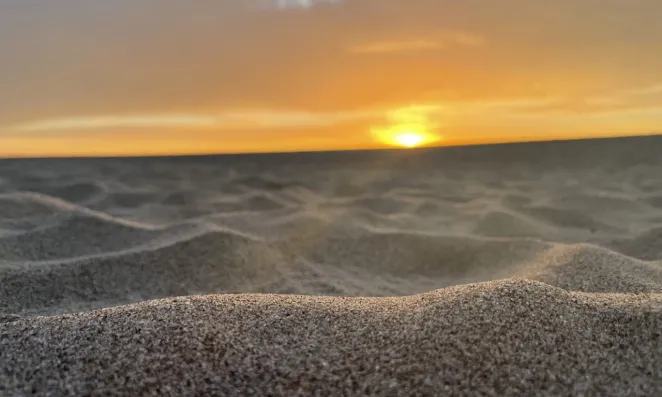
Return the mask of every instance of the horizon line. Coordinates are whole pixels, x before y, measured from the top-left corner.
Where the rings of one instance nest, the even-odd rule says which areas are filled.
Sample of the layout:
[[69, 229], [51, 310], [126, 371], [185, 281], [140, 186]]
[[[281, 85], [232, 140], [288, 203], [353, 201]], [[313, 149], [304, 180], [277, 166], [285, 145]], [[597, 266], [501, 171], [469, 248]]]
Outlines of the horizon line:
[[413, 148], [389, 147], [381, 147], [346, 149], [324, 149], [265, 151], [222, 152], [160, 153], [132, 154], [89, 154], [79, 155], [75, 154], [63, 155], [4, 155], [0, 154], [0, 160], [28, 159], [84, 159], [139, 158], [165, 158], [229, 156], [270, 155], [302, 154], [356, 152], [384, 152], [389, 151], [406, 153], [426, 150], [441, 149], [448, 147], [465, 147], [511, 145], [533, 143], [542, 143], [565, 142], [589, 140], [599, 140], [620, 139], [662, 136], [662, 132], [651, 132], [647, 133], [620, 135], [584, 136], [576, 137], [572, 136], [544, 139], [546, 138], [521, 137], [510, 140], [490, 140], [446, 142], [442, 144], [426, 145]]

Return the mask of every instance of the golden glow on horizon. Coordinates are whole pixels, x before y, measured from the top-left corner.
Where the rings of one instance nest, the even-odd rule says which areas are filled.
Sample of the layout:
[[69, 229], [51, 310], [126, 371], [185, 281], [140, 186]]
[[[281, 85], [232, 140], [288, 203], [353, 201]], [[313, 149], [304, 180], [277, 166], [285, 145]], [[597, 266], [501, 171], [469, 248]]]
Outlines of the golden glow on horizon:
[[390, 109], [362, 108], [327, 112], [312, 112], [248, 110], [178, 114], [83, 117], [36, 121], [0, 127], [0, 157], [97, 156], [125, 156], [306, 151], [400, 148], [539, 140], [583, 138], [653, 134], [662, 123], [662, 109], [657, 107], [646, 109], [619, 109], [597, 112], [562, 112], [553, 107], [557, 102], [531, 99], [512, 101], [441, 102], [397, 107]]

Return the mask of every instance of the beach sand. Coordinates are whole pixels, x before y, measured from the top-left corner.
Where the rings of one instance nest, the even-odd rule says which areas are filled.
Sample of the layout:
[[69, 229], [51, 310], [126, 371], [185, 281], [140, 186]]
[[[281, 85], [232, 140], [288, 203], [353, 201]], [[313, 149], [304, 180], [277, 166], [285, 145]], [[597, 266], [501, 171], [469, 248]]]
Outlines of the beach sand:
[[482, 146], [401, 152], [368, 152], [126, 159], [0, 160], [0, 396], [121, 395], [268, 395], [277, 396], [344, 395], [645, 396], [662, 395], [662, 155], [662, 137]]

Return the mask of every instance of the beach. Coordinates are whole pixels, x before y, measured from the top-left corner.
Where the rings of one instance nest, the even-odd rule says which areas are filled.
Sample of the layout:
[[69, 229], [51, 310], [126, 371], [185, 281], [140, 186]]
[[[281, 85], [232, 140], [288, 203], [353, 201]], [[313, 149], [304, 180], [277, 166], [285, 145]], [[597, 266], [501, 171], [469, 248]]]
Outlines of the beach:
[[654, 396], [662, 392], [662, 136], [391, 151], [137, 158], [0, 160], [0, 396], [118, 395], [429, 396], [445, 395], [546, 396]]

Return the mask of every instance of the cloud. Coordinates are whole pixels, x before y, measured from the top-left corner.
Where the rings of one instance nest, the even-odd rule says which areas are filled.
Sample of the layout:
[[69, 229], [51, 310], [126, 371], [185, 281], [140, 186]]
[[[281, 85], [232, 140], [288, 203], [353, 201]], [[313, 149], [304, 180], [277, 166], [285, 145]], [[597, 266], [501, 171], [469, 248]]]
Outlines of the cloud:
[[409, 41], [401, 41], [379, 42], [356, 46], [351, 48], [350, 52], [358, 54], [375, 54], [414, 51], [437, 49], [443, 48], [442, 44], [438, 42], [426, 40], [413, 40]]
[[121, 129], [143, 129], [147, 130], [160, 129], [205, 129], [217, 131], [232, 131], [257, 130], [272, 131], [279, 130], [288, 131], [311, 128], [340, 126], [355, 122], [364, 122], [376, 124], [400, 124], [407, 123], [419, 125], [425, 124], [436, 129], [442, 126], [438, 120], [455, 116], [466, 117], [478, 114], [489, 115], [496, 114], [509, 115], [545, 113], [576, 113], [587, 114], [620, 111], [642, 111], [649, 108], [657, 109], [661, 105], [642, 106], [617, 96], [580, 98], [575, 100], [561, 97], [531, 97], [477, 100], [454, 100], [413, 103], [402, 103], [396, 106], [349, 109], [334, 111], [275, 110], [261, 109], [228, 110], [216, 113], [164, 114], [144, 114], [77, 116], [37, 120], [6, 126], [0, 131], [19, 133], [90, 132], [96, 130]]
[[643, 87], [640, 87], [624, 91], [624, 94], [638, 96], [642, 96], [662, 94], [662, 83], [657, 83], [659, 84], [655, 84]]
[[561, 97], [551, 98], [547, 101], [542, 101], [534, 106], [528, 106], [521, 109], [526, 113], [570, 113], [590, 116], [618, 112], [622, 113], [626, 112], [633, 113], [642, 112], [647, 113], [651, 111], [656, 112], [662, 107], [662, 102], [657, 96], [662, 93], [662, 84], [650, 84], [643, 86], [626, 88], [600, 93], [596, 95], [590, 95], [574, 97]]
[[383, 54], [432, 50], [446, 49], [453, 46], [477, 46], [484, 45], [487, 41], [484, 37], [466, 32], [458, 31], [444, 31], [436, 33], [429, 38], [407, 39], [396, 39], [375, 41], [350, 47], [349, 52], [356, 54]]
[[179, 116], [175, 115], [161, 116], [145, 115], [147, 116], [110, 116], [88, 117], [75, 117], [40, 121], [28, 123], [11, 128], [18, 131], [31, 132], [63, 131], [82, 130], [90, 130], [104, 128], [154, 128], [158, 127], [162, 128], [177, 127], [205, 127], [212, 126], [216, 123], [216, 119], [212, 117], [185, 115]]
[[451, 102], [432, 102], [389, 107], [362, 108], [351, 110], [329, 111], [263, 110], [259, 109], [237, 110], [229, 110], [217, 113], [175, 114], [145, 114], [82, 116], [73, 116], [61, 118], [39, 120], [6, 126], [3, 130], [24, 133], [44, 133], [86, 131], [114, 129], [179, 129], [188, 128], [209, 129], [217, 131], [266, 130], [270, 131], [280, 129], [289, 130], [322, 127], [338, 126], [354, 122], [368, 122], [394, 124], [426, 125], [433, 128], [441, 127], [435, 119], [442, 115], [490, 111], [515, 112], [537, 108], [557, 103], [556, 99], [524, 99], [515, 100]]
[[5, 129], [9, 131], [38, 133], [59, 132], [88, 131], [100, 129], [116, 129], [195, 128], [204, 128], [216, 130], [229, 130], [234, 131], [268, 129], [266, 130], [318, 127], [338, 125], [354, 121], [375, 119], [381, 117], [385, 114], [384, 110], [374, 110], [329, 112], [274, 111], [264, 110], [249, 110], [245, 111], [232, 111], [216, 114], [165, 115], [126, 115], [104, 116], [88, 116], [41, 120], [10, 126]]

